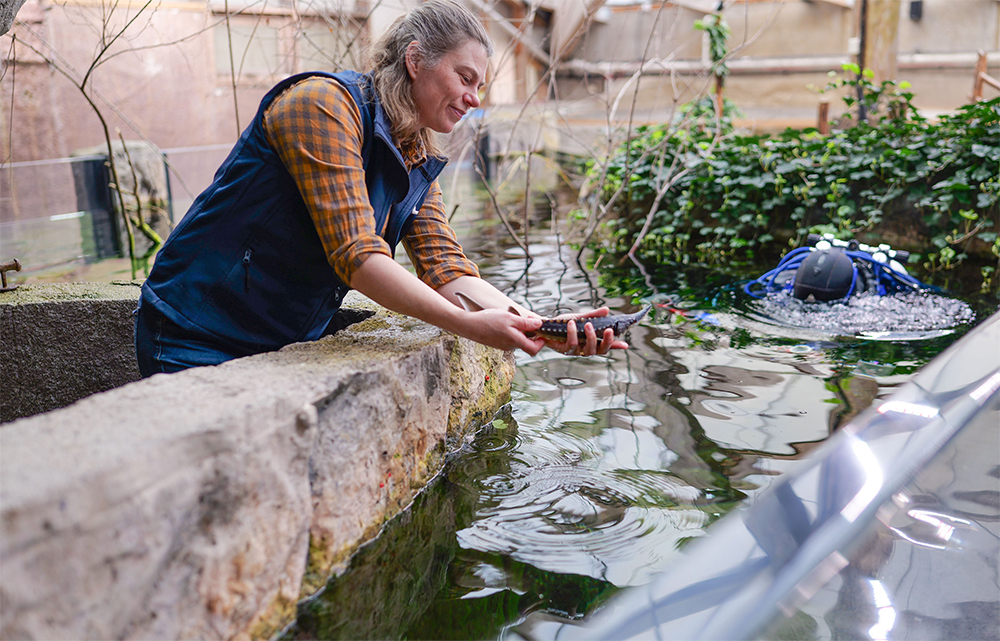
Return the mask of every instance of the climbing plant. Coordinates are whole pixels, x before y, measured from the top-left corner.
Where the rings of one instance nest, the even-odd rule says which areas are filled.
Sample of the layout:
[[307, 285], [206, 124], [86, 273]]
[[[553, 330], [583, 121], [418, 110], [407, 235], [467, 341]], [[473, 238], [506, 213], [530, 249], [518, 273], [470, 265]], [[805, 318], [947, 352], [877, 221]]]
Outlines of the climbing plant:
[[[972, 243], [996, 244], [1000, 227], [1000, 98], [968, 105], [932, 121], [918, 113], [906, 84], [888, 80], [876, 85], [867, 70], [861, 75], [832, 81], [827, 90], [860, 85], [869, 120], [859, 123], [851, 121], [851, 111], [857, 107], [857, 95], [844, 97], [848, 110], [831, 134], [822, 136], [816, 129], [789, 129], [776, 136], [736, 133], [727, 120], [689, 119], [686, 126], [641, 127], [631, 141], [618, 147], [609, 159], [603, 182], [591, 197], [605, 200], [623, 187], [627, 197], [618, 199], [606, 224], [608, 232], [597, 245], [602, 252], [625, 253], [632, 247], [640, 229], [647, 229], [637, 252], [659, 258], [697, 258], [711, 260], [750, 252], [779, 238], [793, 242], [811, 230], [832, 231], [843, 237], [857, 236], [893, 225], [907, 227], [920, 246], [911, 248], [932, 261], [962, 261]], [[660, 194], [665, 168], [681, 166], [688, 171], [670, 173], [673, 182], [666, 194]], [[655, 146], [661, 153], [645, 152]]]

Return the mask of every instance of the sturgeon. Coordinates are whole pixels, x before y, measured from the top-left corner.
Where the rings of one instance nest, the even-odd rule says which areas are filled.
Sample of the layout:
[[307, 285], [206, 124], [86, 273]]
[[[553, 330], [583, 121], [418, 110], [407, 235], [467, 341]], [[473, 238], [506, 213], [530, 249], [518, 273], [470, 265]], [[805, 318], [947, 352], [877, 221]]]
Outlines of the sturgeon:
[[[585, 327], [588, 323], [592, 325], [599, 340], [607, 328], [611, 328], [616, 338], [620, 337], [626, 330], [644, 317], [651, 308], [650, 304], [641, 310], [632, 314], [622, 315], [614, 315], [576, 320], [576, 333], [579, 341], [586, 340]], [[537, 330], [525, 333], [529, 338], [536, 337], [565, 342], [568, 338], [568, 320], [542, 318], [542, 326]], [[455, 292], [466, 311], [481, 311], [485, 308], [469, 296], [459, 292]], [[521, 315], [513, 306], [507, 310], [516, 315]]]

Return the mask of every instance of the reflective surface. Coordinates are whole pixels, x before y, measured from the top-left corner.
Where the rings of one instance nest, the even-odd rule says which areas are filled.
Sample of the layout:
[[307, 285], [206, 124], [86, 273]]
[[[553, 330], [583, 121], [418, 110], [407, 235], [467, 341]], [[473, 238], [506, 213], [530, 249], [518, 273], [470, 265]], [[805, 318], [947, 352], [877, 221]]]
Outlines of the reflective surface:
[[[379, 538], [356, 555], [347, 573], [329, 583], [324, 594], [300, 608], [300, 621], [288, 639], [364, 638], [461, 639], [545, 636], [547, 630], [580, 632], [566, 623], [583, 621], [619, 590], [649, 584], [659, 572], [674, 567], [715, 522], [760, 496], [785, 472], [794, 469], [834, 432], [900, 388], [920, 368], [968, 329], [968, 323], [896, 341], [844, 339], [815, 329], [779, 324], [740, 298], [738, 284], [746, 277], [733, 269], [690, 264], [583, 267], [558, 233], [533, 226], [530, 264], [520, 248], [510, 248], [504, 227], [461, 209], [455, 221], [466, 248], [491, 282], [544, 316], [606, 304], [616, 313], [636, 312], [644, 301], [654, 303], [653, 312], [626, 334], [631, 349], [596, 358], [567, 357], [547, 350], [532, 358], [520, 353], [510, 407], [463, 446], [436, 484], [419, 497], [412, 508], [384, 528]], [[723, 580], [714, 589], [734, 589], [740, 582]], [[803, 521], [810, 524], [817, 516], [810, 506]]]
[[869, 293], [853, 296], [848, 301], [821, 305], [803, 302], [786, 293], [774, 293], [750, 303], [750, 309], [764, 320], [789, 327], [812, 329], [839, 336], [858, 336], [873, 340], [895, 340], [926, 337], [947, 333], [956, 326], [973, 321], [974, 313], [968, 303], [928, 291], [912, 291], [885, 296]]
[[913, 382], [839, 432], [798, 469], [757, 499], [751, 507], [724, 520], [680, 562], [648, 585], [621, 594], [585, 628], [559, 630], [559, 638], [652, 638], [729, 639], [744, 638], [983, 639], [1000, 637], [1000, 464], [1000, 366], [1000, 313], [918, 373]]

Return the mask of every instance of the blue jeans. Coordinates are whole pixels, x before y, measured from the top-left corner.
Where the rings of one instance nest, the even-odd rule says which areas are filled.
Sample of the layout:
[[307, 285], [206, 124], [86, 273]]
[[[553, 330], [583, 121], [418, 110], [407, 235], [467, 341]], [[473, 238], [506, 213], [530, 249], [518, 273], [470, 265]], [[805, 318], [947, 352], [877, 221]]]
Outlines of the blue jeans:
[[170, 373], [197, 366], [216, 365], [243, 355], [225, 349], [210, 341], [203, 335], [191, 332], [179, 326], [156, 310], [153, 306], [140, 300], [139, 306], [135, 312], [135, 346], [139, 370], [142, 377], [147, 377], [157, 373]]

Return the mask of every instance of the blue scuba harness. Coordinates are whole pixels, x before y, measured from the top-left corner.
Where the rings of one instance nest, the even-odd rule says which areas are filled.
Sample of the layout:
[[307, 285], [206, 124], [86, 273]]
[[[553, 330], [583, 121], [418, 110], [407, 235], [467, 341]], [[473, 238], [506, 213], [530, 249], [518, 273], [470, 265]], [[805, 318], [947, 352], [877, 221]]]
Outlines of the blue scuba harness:
[[744, 285], [744, 292], [755, 298], [778, 292], [790, 293], [798, 299], [824, 302], [848, 300], [852, 295], [866, 291], [882, 296], [897, 292], [924, 289], [937, 291], [934, 287], [921, 282], [907, 273], [904, 265], [909, 258], [909, 252], [894, 250], [884, 243], [872, 248], [855, 240], [848, 241], [838, 240], [831, 234], [810, 234], [808, 238], [809, 246], [797, 248], [788, 253], [775, 268]]

